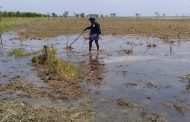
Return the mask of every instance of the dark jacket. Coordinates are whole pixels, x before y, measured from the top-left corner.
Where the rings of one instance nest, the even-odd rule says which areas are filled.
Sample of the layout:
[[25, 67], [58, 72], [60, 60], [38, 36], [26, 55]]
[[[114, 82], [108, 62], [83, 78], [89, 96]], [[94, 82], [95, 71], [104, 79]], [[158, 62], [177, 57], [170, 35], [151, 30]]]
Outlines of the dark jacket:
[[92, 25], [88, 27], [84, 30], [90, 29], [90, 35], [95, 34], [101, 34], [101, 30], [100, 25], [98, 22], [95, 22], [91, 24]]

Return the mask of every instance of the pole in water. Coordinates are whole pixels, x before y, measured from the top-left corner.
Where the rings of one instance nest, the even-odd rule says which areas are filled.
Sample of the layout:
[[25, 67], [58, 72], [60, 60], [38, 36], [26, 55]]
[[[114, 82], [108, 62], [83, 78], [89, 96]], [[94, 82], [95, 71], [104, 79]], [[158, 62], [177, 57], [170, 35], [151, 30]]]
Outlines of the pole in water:
[[67, 45], [66, 49], [70, 50], [74, 48], [70, 47], [82, 36], [85, 31], [83, 31], [71, 44], [69, 46]]
[[0, 39], [2, 46], [3, 44], [3, 42], [2, 37], [0, 32]]

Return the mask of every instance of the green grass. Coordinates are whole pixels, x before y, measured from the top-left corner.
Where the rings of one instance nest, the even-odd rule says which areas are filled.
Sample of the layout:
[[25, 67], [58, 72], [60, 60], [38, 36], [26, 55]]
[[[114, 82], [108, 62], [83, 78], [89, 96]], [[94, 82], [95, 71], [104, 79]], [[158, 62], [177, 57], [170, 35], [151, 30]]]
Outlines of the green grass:
[[190, 79], [190, 73], [188, 73], [187, 75], [186, 73], [186, 77], [189, 81]]
[[41, 18], [31, 18], [17, 17], [3, 17], [1, 18], [0, 27], [0, 33], [15, 29], [17, 29], [21, 27], [26, 26], [29, 24], [30, 24], [35, 21], [42, 20]]
[[43, 64], [48, 71], [49, 74], [53, 74], [57, 75], [60, 80], [73, 81], [75, 81], [81, 77], [83, 72], [81, 66], [78, 66], [70, 62], [65, 61], [60, 59], [56, 56], [56, 51], [55, 49], [51, 47], [52, 48], [48, 48], [48, 53], [47, 55], [45, 49], [46, 48], [42, 49], [42, 54], [38, 56], [35, 56], [32, 58], [32, 62], [36, 64]]
[[22, 57], [28, 55], [28, 53], [26, 53], [24, 49], [19, 48], [15, 48], [17, 49], [14, 49], [11, 51], [9, 53], [10, 56], [15, 56], [17, 58]]

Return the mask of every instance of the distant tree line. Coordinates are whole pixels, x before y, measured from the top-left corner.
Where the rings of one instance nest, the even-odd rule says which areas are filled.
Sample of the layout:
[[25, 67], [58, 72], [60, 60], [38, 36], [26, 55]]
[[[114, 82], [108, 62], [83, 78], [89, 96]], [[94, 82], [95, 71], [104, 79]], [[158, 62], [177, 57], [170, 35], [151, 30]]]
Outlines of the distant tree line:
[[[65, 18], [69, 17], [70, 13], [67, 11], [66, 11], [61, 15], [56, 14], [55, 12], [51, 13], [44, 14], [40, 13], [32, 12], [25, 12], [15, 11], [17, 12], [9, 11], [0, 11], [0, 18], [3, 17], [49, 17], [47, 18], [51, 17], [55, 18], [59, 17], [63, 17]], [[99, 17], [104, 18], [104, 17], [109, 17], [108, 15], [103, 16], [105, 15], [102, 14], [100, 15], [96, 14], [92, 14], [78, 13], [73, 13], [73, 17], [78, 18], [83, 18], [93, 16], [97, 18]], [[117, 17], [117, 14], [115, 13], [110, 13], [110, 18], [111, 17]]]
[[40, 17], [45, 16], [45, 17], [48, 15], [39, 13], [33, 12], [22, 12], [18, 11], [16, 12], [9, 11], [11, 12], [4, 11], [0, 11], [0, 16], [3, 17]]

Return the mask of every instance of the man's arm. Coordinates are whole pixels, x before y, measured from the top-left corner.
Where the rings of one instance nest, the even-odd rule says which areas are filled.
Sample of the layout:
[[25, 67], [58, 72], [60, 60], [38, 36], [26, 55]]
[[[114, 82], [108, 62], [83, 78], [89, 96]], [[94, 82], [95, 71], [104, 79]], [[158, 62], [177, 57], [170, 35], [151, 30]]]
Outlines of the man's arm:
[[85, 30], [91, 29], [91, 26], [88, 27], [83, 30]]
[[97, 34], [101, 34], [101, 31], [100, 24], [98, 24], [98, 31], [99, 33]]

